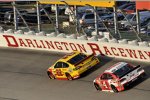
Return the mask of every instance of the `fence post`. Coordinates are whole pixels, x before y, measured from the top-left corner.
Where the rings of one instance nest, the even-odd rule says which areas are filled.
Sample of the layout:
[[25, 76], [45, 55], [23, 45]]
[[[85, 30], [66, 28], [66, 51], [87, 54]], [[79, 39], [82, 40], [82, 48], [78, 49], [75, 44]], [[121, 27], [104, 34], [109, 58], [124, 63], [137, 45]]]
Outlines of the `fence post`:
[[79, 21], [78, 14], [78, 8], [75, 4], [74, 8], [75, 10], [75, 16], [74, 17], [76, 20], [75, 19], [76, 23], [75, 21], [76, 27], [76, 31], [78, 35], [79, 33], [79, 23], [78, 19]]
[[16, 5], [14, 4], [16, 4], [14, 0], [12, 3], [13, 7], [14, 17], [14, 22], [15, 30], [18, 30], [18, 25], [17, 16], [16, 9]]
[[95, 30], [97, 36], [98, 34], [98, 16], [97, 11], [97, 7], [94, 6], [94, 16], [95, 26]]
[[56, 10], [55, 9], [56, 21], [56, 26], [55, 24], [56, 29], [56, 33], [59, 34], [59, 21], [58, 21], [59, 9], [57, 4], [55, 4]]
[[136, 15], [137, 27], [137, 31], [139, 35], [140, 32], [140, 17], [139, 10], [136, 10]]
[[40, 11], [39, 2], [37, 0], [36, 4], [37, 10], [37, 15], [38, 27], [38, 32], [42, 31], [41, 30], [41, 18]]

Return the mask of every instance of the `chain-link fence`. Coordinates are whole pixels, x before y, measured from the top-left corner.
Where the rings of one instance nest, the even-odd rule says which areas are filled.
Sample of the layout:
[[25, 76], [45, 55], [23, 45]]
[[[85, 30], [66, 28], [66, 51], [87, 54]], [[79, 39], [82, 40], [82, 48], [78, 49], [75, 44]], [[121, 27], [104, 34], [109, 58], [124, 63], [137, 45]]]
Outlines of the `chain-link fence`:
[[[113, 9], [109, 8], [99, 8], [98, 10], [98, 14], [101, 20], [98, 19], [98, 29], [99, 33], [97, 34], [95, 31], [95, 26], [94, 15], [93, 10], [88, 7], [89, 8], [84, 9], [84, 11], [80, 12], [74, 16], [74, 14], [65, 12], [68, 6], [64, 5], [59, 5], [58, 12], [58, 23], [59, 33], [71, 34], [84, 35], [91, 36], [95, 35], [99, 35], [98, 37], [104, 36], [105, 31], [109, 31], [110, 38], [124, 39], [133, 40], [138, 40], [136, 31], [135, 33], [136, 27], [136, 21], [137, 20], [133, 19], [134, 20], [131, 24], [135, 23], [132, 26], [128, 24], [124, 17], [127, 16], [119, 12], [116, 13], [118, 22], [117, 24], [118, 26], [117, 33], [115, 33], [114, 26], [114, 14]], [[2, 26], [5, 30], [10, 29], [15, 29], [14, 14], [14, 6], [16, 7], [16, 21], [18, 29], [19, 30], [20, 29], [26, 32], [27, 31], [31, 30], [37, 32], [38, 32], [38, 23], [37, 10], [37, 6], [36, 2], [17, 2], [14, 4], [12, 2], [4, 3], [0, 2], [0, 26]], [[54, 5], [46, 5], [40, 4], [39, 8], [40, 16], [41, 27], [41, 31], [48, 33], [54, 32], [56, 28], [56, 15], [55, 10], [56, 10]], [[149, 33], [150, 28], [150, 24], [147, 24], [147, 27], [145, 24], [145, 26], [141, 28], [141, 32], [142, 33], [138, 34], [142, 41], [150, 41], [150, 31]], [[149, 22], [150, 20], [150, 16], [146, 21], [144, 22]]]

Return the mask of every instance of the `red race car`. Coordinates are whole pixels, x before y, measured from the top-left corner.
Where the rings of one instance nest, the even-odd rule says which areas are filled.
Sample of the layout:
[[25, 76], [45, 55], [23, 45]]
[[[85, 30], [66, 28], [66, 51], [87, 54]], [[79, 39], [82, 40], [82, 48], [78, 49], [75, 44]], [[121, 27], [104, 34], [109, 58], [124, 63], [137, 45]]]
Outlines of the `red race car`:
[[130, 64], [125, 62], [120, 62], [112, 66], [106, 70], [101, 74], [93, 81], [94, 83], [95, 88], [100, 91], [102, 91], [117, 92], [125, 90], [126, 86], [129, 86], [131, 83], [140, 78], [143, 78], [145, 76], [145, 72], [143, 68], [140, 65], [136, 66]]

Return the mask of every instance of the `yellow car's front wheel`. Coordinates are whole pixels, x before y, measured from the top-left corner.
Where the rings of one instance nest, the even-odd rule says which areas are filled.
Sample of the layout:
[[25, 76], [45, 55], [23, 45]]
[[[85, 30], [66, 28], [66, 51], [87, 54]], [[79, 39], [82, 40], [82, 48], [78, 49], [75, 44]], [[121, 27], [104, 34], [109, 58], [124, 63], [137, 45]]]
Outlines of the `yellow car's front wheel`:
[[55, 79], [55, 77], [52, 73], [48, 72], [47, 73], [50, 79]]

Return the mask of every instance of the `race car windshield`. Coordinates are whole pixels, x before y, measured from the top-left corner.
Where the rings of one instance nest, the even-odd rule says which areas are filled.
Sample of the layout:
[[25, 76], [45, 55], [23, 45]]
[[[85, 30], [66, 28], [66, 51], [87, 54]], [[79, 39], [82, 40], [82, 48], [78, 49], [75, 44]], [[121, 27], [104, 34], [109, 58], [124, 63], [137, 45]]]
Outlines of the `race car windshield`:
[[67, 61], [71, 64], [75, 64], [79, 62], [87, 57], [85, 54], [81, 53], [75, 56], [69, 60]]
[[125, 75], [131, 70], [134, 68], [130, 66], [132, 65], [127, 64], [127, 65], [124, 66], [114, 72], [114, 74], [118, 76], [120, 78]]

